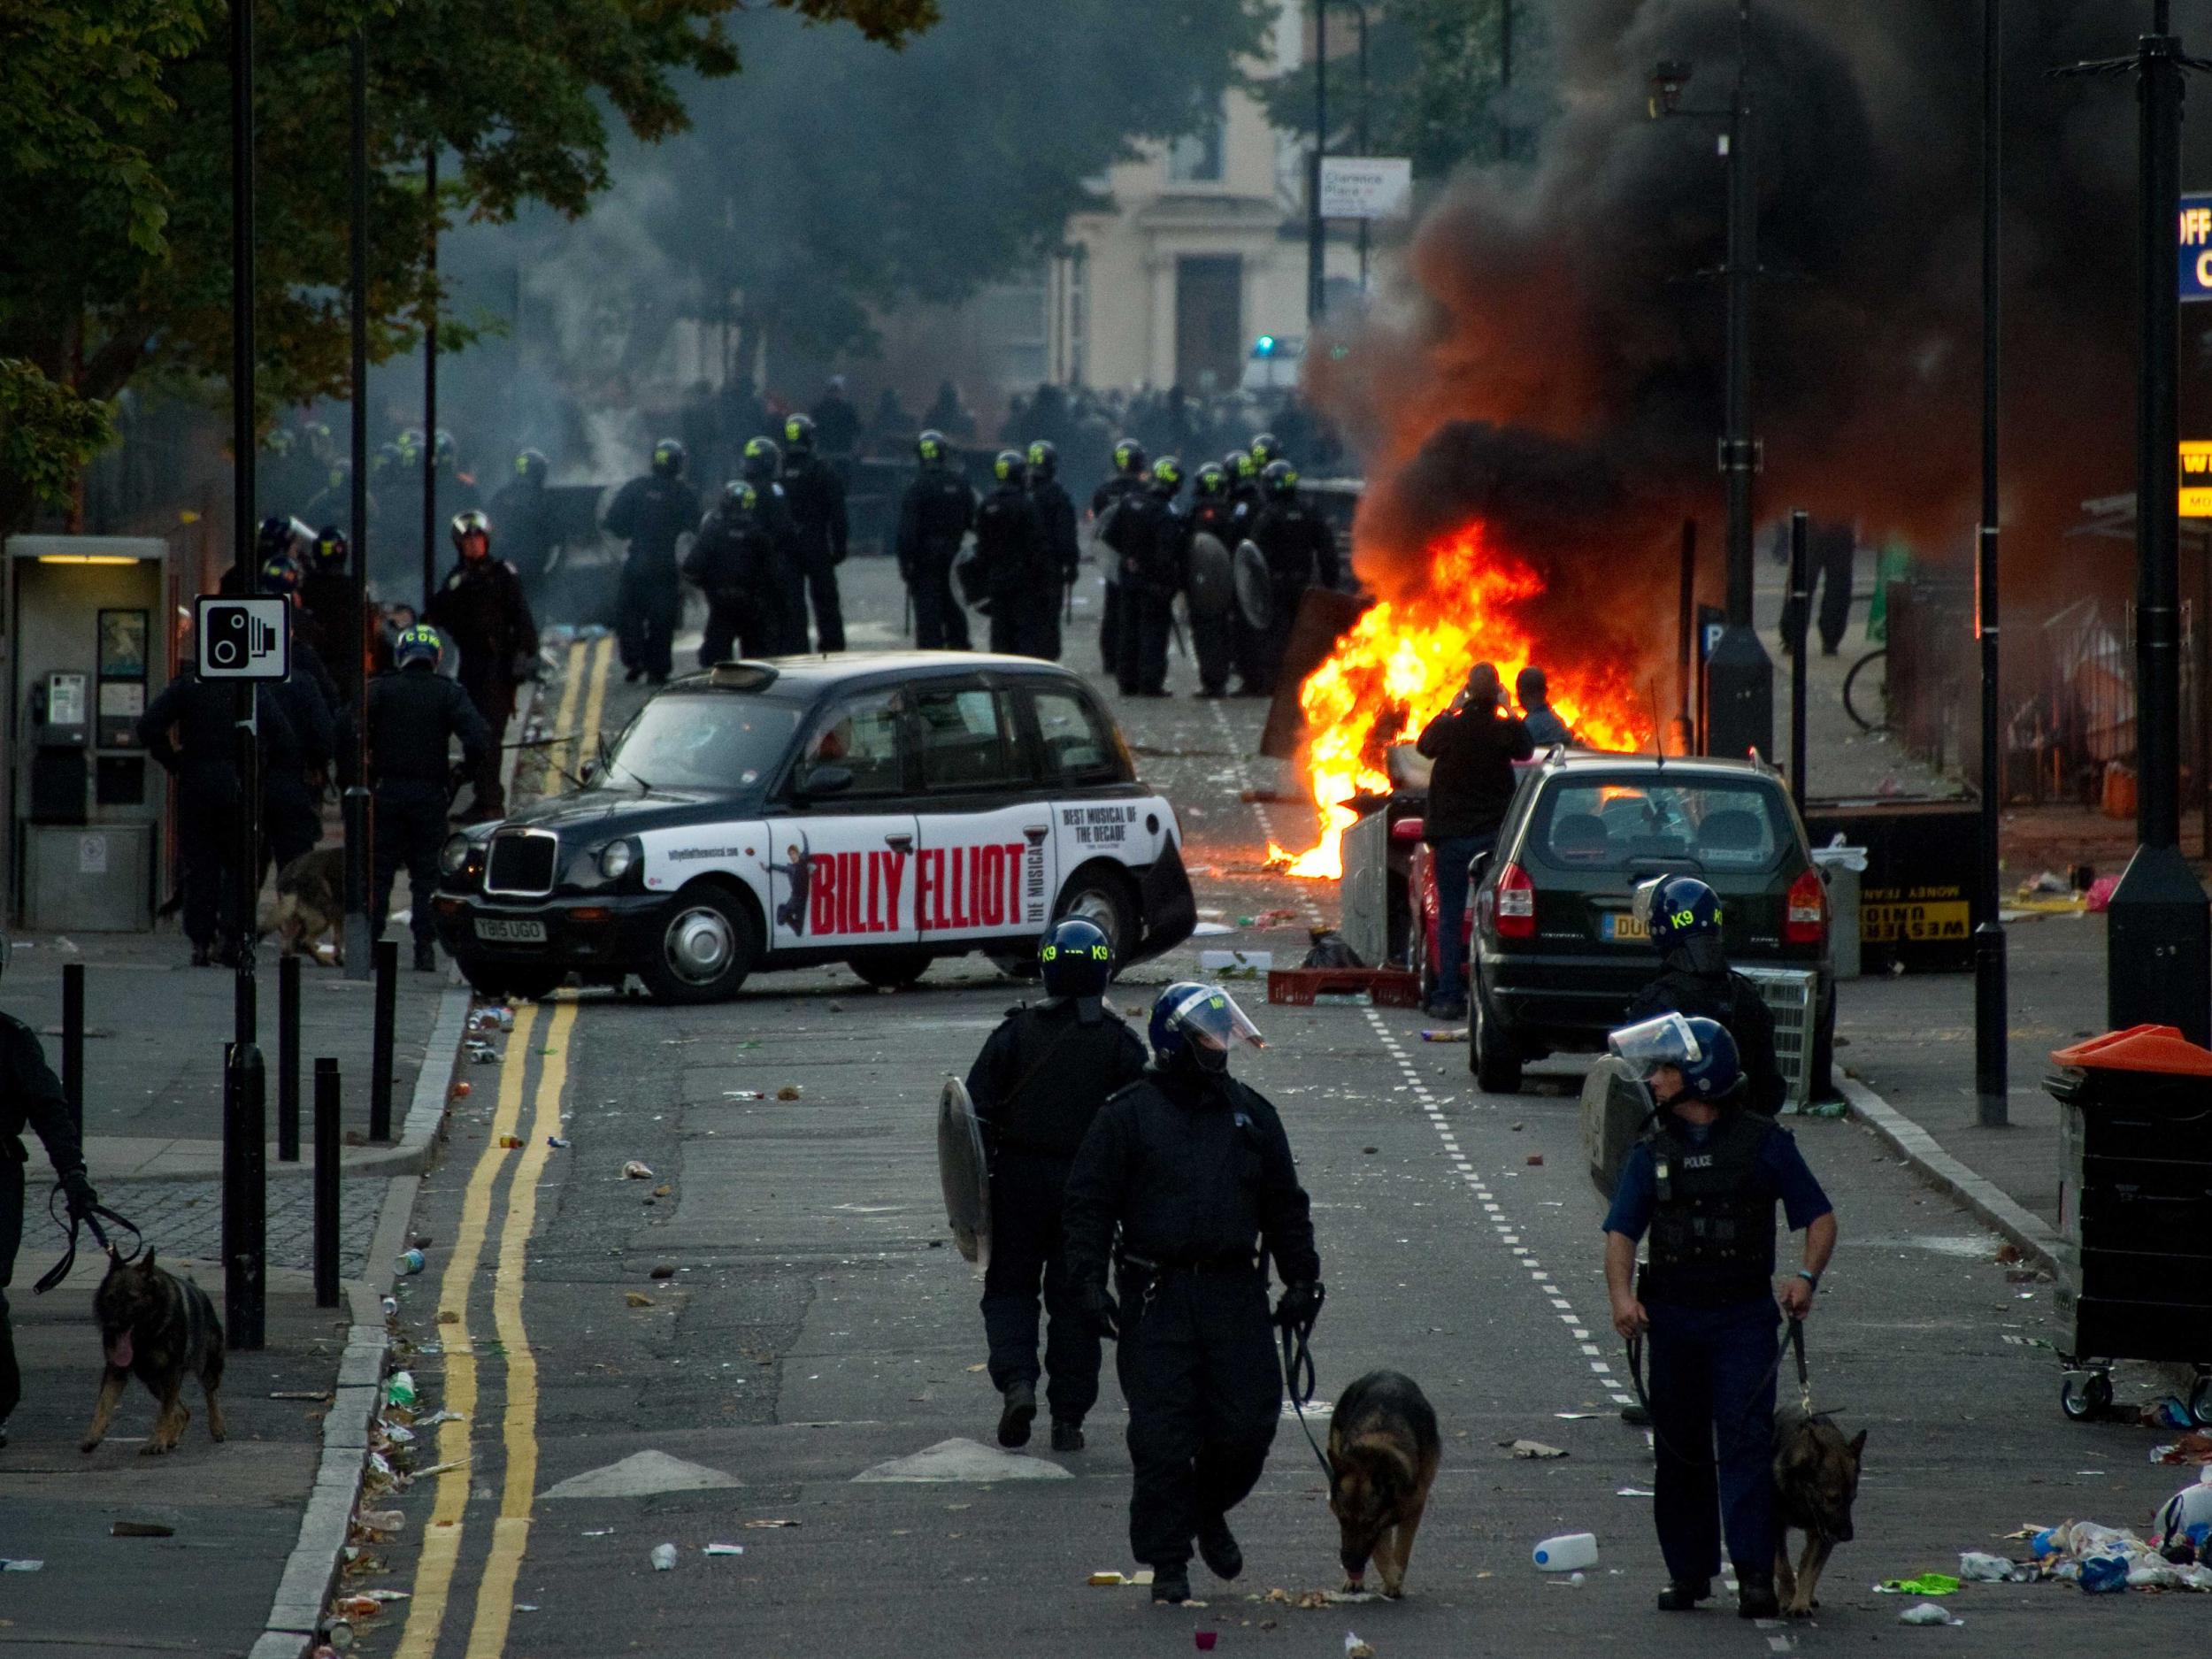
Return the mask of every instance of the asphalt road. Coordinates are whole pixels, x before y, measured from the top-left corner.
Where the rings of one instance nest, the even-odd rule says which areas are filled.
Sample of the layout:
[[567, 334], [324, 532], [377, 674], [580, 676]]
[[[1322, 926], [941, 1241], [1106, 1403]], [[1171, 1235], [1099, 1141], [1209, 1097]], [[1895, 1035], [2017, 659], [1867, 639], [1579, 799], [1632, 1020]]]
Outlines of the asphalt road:
[[[2178, 1479], [2146, 1462], [2150, 1430], [2070, 1425], [2058, 1414], [2047, 1286], [2008, 1285], [1992, 1240], [1848, 1122], [1805, 1121], [1798, 1135], [1840, 1210], [1843, 1241], [1809, 1331], [1816, 1403], [1870, 1433], [1855, 1542], [1840, 1549], [1810, 1624], [1756, 1629], [1724, 1614], [1660, 1617], [1646, 1435], [1617, 1419], [1624, 1368], [1605, 1318], [1595, 1190], [1580, 1164], [1571, 1070], [1536, 1068], [1531, 1094], [1502, 1100], [1473, 1092], [1463, 1047], [1425, 1044], [1410, 1012], [1250, 1007], [1271, 1046], [1238, 1066], [1281, 1108], [1312, 1197], [1330, 1299], [1316, 1340], [1323, 1400], [1378, 1364], [1417, 1378], [1437, 1407], [1448, 1449], [1402, 1602], [1302, 1609], [1251, 1597], [1334, 1587], [1339, 1577], [1321, 1471], [1287, 1418], [1260, 1487], [1234, 1517], [1248, 1567], [1234, 1587], [1195, 1571], [1203, 1606], [1155, 1610], [1141, 1589], [1088, 1587], [1094, 1570], [1126, 1570], [1125, 1417], [1110, 1377], [1084, 1455], [1000, 1460], [995, 1448], [975, 1275], [949, 1245], [936, 1187], [931, 1116], [940, 1076], [964, 1066], [1020, 988], [969, 963], [938, 965], [916, 990], [879, 995], [840, 969], [758, 979], [733, 1004], [687, 1011], [599, 996], [541, 1007], [518, 1022], [495, 1088], [479, 1084], [417, 1211], [432, 1263], [399, 1293], [426, 1405], [461, 1411], [418, 1461], [455, 1465], [414, 1485], [378, 1584], [412, 1593], [361, 1636], [360, 1652], [432, 1659], [669, 1655], [1177, 1654], [1210, 1629], [1223, 1654], [1338, 1655], [1355, 1631], [1380, 1655], [1583, 1654], [1626, 1640], [1649, 1653], [1839, 1651], [1886, 1641], [1994, 1656], [2124, 1640], [2177, 1653], [2201, 1640], [2203, 1602], [2140, 1595], [2093, 1604], [2066, 1586], [1973, 1586], [1949, 1602], [1962, 1627], [1908, 1630], [1873, 1580], [1944, 1569], [2024, 1525], [2088, 1517], [2140, 1528]], [[1179, 803], [1202, 906], [1230, 918], [1288, 908], [1301, 923], [1238, 934], [1295, 959], [1306, 903], [1334, 899], [1264, 872], [1261, 849], [1311, 826], [1302, 811], [1240, 802], [1262, 705], [1176, 698], [1121, 710], [1146, 775]], [[958, 1463], [1022, 1479], [884, 1481], [868, 1471], [951, 1440], [973, 1443]], [[1548, 1533], [1591, 1529], [1600, 1563], [1578, 1587], [1535, 1572], [1527, 1552]], [[852, 611], [887, 643], [898, 612], [887, 569], [847, 567]], [[1188, 952], [1134, 971], [1115, 1000], [1133, 1010], [1193, 964]], [[1517, 1462], [1499, 1444], [1527, 1436], [1568, 1451], [1560, 1461]], [[560, 1486], [648, 1455], [588, 1484], [632, 1495], [568, 1495]], [[671, 1572], [648, 1562], [663, 1541], [680, 1550]]]

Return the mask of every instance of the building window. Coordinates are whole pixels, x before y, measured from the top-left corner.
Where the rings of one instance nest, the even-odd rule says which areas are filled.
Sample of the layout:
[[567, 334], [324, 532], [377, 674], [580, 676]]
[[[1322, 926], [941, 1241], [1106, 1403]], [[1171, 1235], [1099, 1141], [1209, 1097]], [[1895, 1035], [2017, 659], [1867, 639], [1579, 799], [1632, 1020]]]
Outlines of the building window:
[[1224, 176], [1224, 146], [1225, 117], [1218, 108], [1209, 114], [1199, 130], [1171, 141], [1167, 155], [1167, 174], [1171, 183], [1212, 183], [1221, 181]]

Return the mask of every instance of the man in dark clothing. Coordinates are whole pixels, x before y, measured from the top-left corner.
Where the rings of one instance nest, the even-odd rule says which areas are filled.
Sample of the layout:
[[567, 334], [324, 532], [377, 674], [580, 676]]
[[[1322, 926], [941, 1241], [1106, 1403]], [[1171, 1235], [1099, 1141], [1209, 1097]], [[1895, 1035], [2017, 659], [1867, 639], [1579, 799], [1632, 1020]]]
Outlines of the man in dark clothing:
[[860, 419], [856, 407], [847, 397], [844, 376], [837, 375], [830, 378], [824, 394], [811, 415], [822, 451], [830, 457], [851, 455], [859, 434]]
[[1549, 705], [1548, 698], [1548, 680], [1544, 670], [1532, 664], [1524, 666], [1517, 677], [1516, 692], [1523, 710], [1521, 718], [1535, 747], [1542, 748], [1573, 742], [1573, 734], [1566, 721]]
[[949, 466], [949, 446], [941, 432], [926, 429], [916, 440], [920, 470], [902, 497], [895, 546], [899, 569], [912, 598], [916, 645], [922, 649], [969, 649], [970, 637], [966, 612], [953, 590], [949, 575], [964, 538], [973, 525], [977, 504], [972, 488]]
[[[1688, 1611], [1710, 1595], [1724, 1532], [1738, 1579], [1740, 1617], [1776, 1617], [1773, 1439], [1778, 1313], [1805, 1319], [1837, 1240], [1833, 1209], [1788, 1133], [1744, 1103], [1735, 1043], [1717, 1021], [1672, 1013], [1612, 1033], [1608, 1048], [1625, 1060], [1650, 1066], [1648, 1082], [1656, 1107], [1651, 1129], [1625, 1158], [1607, 1220], [1604, 1263], [1614, 1327], [1625, 1341], [1649, 1340], [1649, 1398], [1656, 1457], [1654, 1516], [1670, 1580], [1657, 1600], [1661, 1611]], [[1804, 1231], [1803, 1266], [1775, 1290], [1774, 1206], [1783, 1205], [1790, 1231]], [[1650, 1231], [1650, 1261], [1638, 1270], [1637, 1244]]]
[[736, 656], [758, 657], [776, 654], [785, 628], [775, 581], [777, 546], [762, 517], [760, 489], [749, 482], [735, 479], [726, 485], [720, 502], [703, 521], [683, 563], [682, 575], [702, 589], [709, 608], [698, 659], [702, 667], [709, 667]]
[[434, 627], [418, 624], [403, 631], [394, 643], [396, 668], [370, 682], [367, 702], [369, 775], [374, 803], [374, 886], [370, 918], [373, 938], [381, 937], [396, 873], [403, 863], [410, 875], [415, 969], [436, 971], [433, 904], [442, 846], [447, 835], [450, 742], [459, 740], [465, 770], [473, 778], [496, 752], [491, 733], [462, 687], [435, 672], [441, 642]]
[[1643, 918], [1664, 964], [1663, 972], [1641, 991], [1628, 1010], [1628, 1021], [1637, 1024], [1668, 1012], [1713, 1019], [1726, 1029], [1735, 1042], [1744, 1079], [1746, 1104], [1756, 1111], [1772, 1116], [1783, 1104], [1786, 1089], [1777, 1062], [1774, 1017], [1754, 983], [1730, 969], [1724, 943], [1722, 906], [1709, 885], [1690, 876], [1670, 876], [1641, 884], [1635, 895], [1634, 910]]
[[976, 553], [989, 604], [989, 649], [995, 653], [1035, 656], [1041, 643], [1038, 612], [1056, 616], [1059, 588], [1041, 519], [1025, 486], [1025, 464], [1020, 451], [1002, 451], [994, 462], [995, 485], [979, 504], [975, 521]]
[[1042, 439], [1031, 442], [1027, 450], [1029, 490], [1043, 527], [1049, 562], [1055, 574], [1049, 609], [1040, 603], [1036, 614], [1036, 629], [1030, 655], [1057, 662], [1062, 649], [1061, 623], [1064, 601], [1078, 578], [1081, 558], [1074, 502], [1058, 479], [1057, 449], [1052, 442]]
[[351, 664], [363, 654], [365, 636], [350, 567], [351, 552], [348, 538], [332, 523], [318, 532], [302, 575], [299, 596], [303, 614], [295, 619], [302, 625], [324, 663], [334, 673], [343, 672], [351, 683]]
[[[781, 480], [795, 529], [807, 594], [812, 604], [817, 648], [822, 653], [843, 651], [845, 637], [836, 569], [848, 557], [849, 530], [844, 481], [816, 452], [817, 433], [814, 422], [808, 416], [793, 414], [784, 423], [786, 451]], [[808, 649], [803, 635], [804, 610], [801, 610], [797, 651]]]
[[[1271, 694], [1272, 668], [1265, 662], [1263, 632], [1253, 628], [1245, 619], [1241, 609], [1233, 607], [1229, 618], [1231, 656], [1239, 677], [1238, 695], [1263, 696]], [[1247, 539], [1265, 503], [1261, 483], [1261, 467], [1248, 449], [1234, 449], [1226, 454], [1222, 465], [1228, 476], [1230, 500], [1240, 511], [1242, 539]]]
[[492, 497], [488, 515], [500, 532], [503, 554], [519, 576], [526, 594], [543, 603], [549, 574], [547, 567], [553, 543], [552, 513], [546, 489], [549, 469], [546, 456], [535, 449], [525, 449], [517, 457], [513, 474]]
[[757, 495], [756, 511], [772, 547], [768, 578], [772, 596], [773, 655], [799, 655], [808, 650], [806, 579], [798, 529], [782, 480], [784, 457], [773, 439], [757, 435], [742, 444], [740, 460], [741, 480], [753, 486]]
[[264, 561], [258, 587], [262, 595], [283, 597], [296, 608], [290, 677], [261, 688], [259, 706], [265, 710], [273, 703], [285, 717], [265, 729], [261, 774], [262, 877], [273, 867], [280, 872], [321, 840], [321, 798], [341, 741], [341, 693], [313, 642], [311, 624], [303, 626], [300, 613], [303, 575], [289, 556], [279, 554]]
[[1258, 688], [1271, 691], [1289, 641], [1291, 631], [1305, 591], [1317, 583], [1333, 589], [1341, 572], [1335, 535], [1327, 521], [1303, 503], [1298, 493], [1299, 475], [1288, 462], [1279, 459], [1270, 463], [1261, 473], [1264, 503], [1248, 534], [1267, 561], [1271, 578], [1270, 626], [1256, 642], [1254, 666], [1261, 676]]
[[677, 543], [697, 526], [703, 512], [697, 493], [682, 477], [686, 450], [675, 439], [662, 439], [654, 448], [651, 473], [630, 480], [618, 494], [606, 516], [603, 527], [610, 535], [630, 543], [619, 584], [618, 643], [628, 683], [649, 677], [655, 684], [664, 682], [672, 669], [672, 636], [681, 614]]
[[[1143, 447], [1132, 438], [1125, 437], [1116, 442], [1112, 450], [1113, 472], [1096, 488], [1089, 506], [1094, 541], [1103, 541], [1112, 527], [1109, 514], [1123, 500], [1143, 488], [1148, 461]], [[1102, 663], [1106, 672], [1119, 673], [1122, 611], [1119, 562], [1108, 543], [1100, 635]]]
[[[1193, 1544], [1217, 1576], [1235, 1578], [1243, 1562], [1225, 1515], [1249, 1493], [1263, 1470], [1281, 1409], [1281, 1384], [1267, 1302], [1267, 1258], [1286, 1286], [1272, 1322], [1304, 1333], [1319, 1312], [1323, 1292], [1309, 1207], [1279, 1118], [1266, 1098], [1226, 1074], [1231, 1043], [1259, 1044], [1259, 1035], [1225, 990], [1184, 981], [1164, 990], [1148, 1023], [1155, 1062], [1140, 1080], [1108, 1099], [1079, 1148], [1066, 1188], [1064, 1238], [1069, 1276], [1098, 1328], [1118, 1338], [1118, 1374], [1129, 1411], [1127, 1442], [1134, 1470], [1129, 1530], [1133, 1555], [1154, 1568], [1153, 1600], [1176, 1603], [1189, 1598], [1187, 1564]], [[1110, 1252], [1118, 1224], [1118, 1310], [1105, 1288]]]
[[1180, 464], [1173, 456], [1162, 456], [1152, 465], [1144, 489], [1125, 494], [1102, 538], [1117, 557], [1119, 573], [1119, 604], [1118, 682], [1123, 695], [1164, 696], [1169, 641], [1173, 629], [1172, 599], [1183, 579], [1190, 526], [1173, 507], [1183, 480]]
[[[22, 1138], [27, 1126], [35, 1132], [58, 1179], [72, 1222], [89, 1212], [98, 1199], [88, 1179], [82, 1148], [62, 1087], [47, 1064], [40, 1043], [30, 1026], [11, 1015], [0, 1014], [0, 1448], [7, 1444], [5, 1424], [20, 1398], [21, 1383], [6, 1294], [20, 1246], [27, 1204], [28, 1153]], [[5, 964], [6, 942], [0, 937], [0, 964]]]
[[1105, 1098], [1140, 1079], [1147, 1061], [1144, 1045], [1102, 1001], [1114, 968], [1110, 941], [1094, 924], [1071, 918], [1059, 923], [1038, 947], [1044, 999], [1037, 1006], [1016, 1008], [987, 1040], [967, 1077], [968, 1092], [983, 1127], [990, 1174], [990, 1254], [981, 1305], [989, 1347], [991, 1380], [1004, 1398], [997, 1438], [1009, 1448], [1026, 1444], [1037, 1408], [1040, 1279], [1049, 1325], [1045, 1357], [1054, 1451], [1083, 1450], [1082, 1421], [1097, 1399], [1101, 1334], [1076, 1303], [1063, 1246], [1062, 1205], [1071, 1164]]
[[[1816, 521], [1809, 526], [1806, 594], [1809, 602], [1816, 586], [1820, 590], [1817, 621], [1824, 657], [1836, 656], [1847, 628], [1851, 603], [1856, 550], [1856, 531], [1852, 524]], [[1786, 652], [1802, 648], [1808, 622], [1806, 609], [1792, 598], [1785, 605], [1780, 631]], [[1775, 549], [1780, 561], [1786, 565], [1789, 557], [1789, 527], [1786, 521], [1777, 526]]]
[[[1190, 534], [1186, 549], [1194, 548], [1199, 534], [1212, 535], [1231, 557], [1248, 530], [1245, 509], [1231, 495], [1229, 474], [1221, 465], [1209, 462], [1200, 466], [1194, 477], [1194, 500], [1189, 517]], [[1225, 695], [1233, 663], [1233, 627], [1236, 609], [1233, 603], [1217, 614], [1201, 615], [1194, 594], [1190, 600], [1190, 626], [1192, 647], [1201, 683], [1197, 696], [1215, 699]], [[1187, 594], [1190, 588], [1187, 569], [1183, 584]]]
[[1434, 1018], [1459, 1018], [1467, 1012], [1463, 981], [1465, 952], [1464, 925], [1471, 861], [1493, 848], [1518, 782], [1512, 763], [1531, 758], [1534, 749], [1524, 723], [1500, 709], [1502, 688], [1494, 665], [1486, 662], [1475, 664], [1461, 694], [1424, 728], [1416, 744], [1418, 753], [1434, 762], [1424, 818], [1424, 840], [1430, 845], [1438, 895], [1440, 975], [1428, 1010]]
[[490, 524], [480, 511], [457, 516], [450, 533], [460, 558], [426, 608], [424, 621], [445, 633], [460, 651], [458, 679], [492, 738], [471, 777], [474, 798], [466, 822], [493, 821], [506, 815], [500, 775], [501, 745], [514, 710], [519, 683], [535, 676], [538, 664], [538, 631], [515, 566], [490, 556]]

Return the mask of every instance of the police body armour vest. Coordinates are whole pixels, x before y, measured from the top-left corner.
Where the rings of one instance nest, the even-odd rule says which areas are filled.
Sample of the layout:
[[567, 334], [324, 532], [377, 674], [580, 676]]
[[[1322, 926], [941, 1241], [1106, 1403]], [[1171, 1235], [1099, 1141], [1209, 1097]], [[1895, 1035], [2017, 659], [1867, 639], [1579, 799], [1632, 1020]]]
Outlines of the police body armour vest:
[[1716, 1122], [1702, 1145], [1696, 1145], [1667, 1111], [1647, 1140], [1655, 1161], [1655, 1200], [1651, 1225], [1647, 1295], [1663, 1302], [1716, 1304], [1766, 1294], [1775, 1269], [1774, 1194], [1759, 1178], [1757, 1159], [1771, 1120], [1746, 1110], [1730, 1110]]

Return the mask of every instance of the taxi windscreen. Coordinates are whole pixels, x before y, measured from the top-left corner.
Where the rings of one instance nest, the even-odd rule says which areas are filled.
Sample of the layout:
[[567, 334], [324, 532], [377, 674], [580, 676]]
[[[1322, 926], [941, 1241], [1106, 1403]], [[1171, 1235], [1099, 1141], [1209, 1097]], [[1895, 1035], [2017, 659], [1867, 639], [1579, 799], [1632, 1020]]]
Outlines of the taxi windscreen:
[[1674, 782], [1654, 780], [1573, 781], [1554, 790], [1548, 817], [1534, 838], [1546, 863], [1563, 868], [1622, 868], [1637, 860], [1682, 860], [1712, 870], [1765, 870], [1772, 865], [1793, 836], [1780, 817], [1778, 792], [1752, 782]]
[[749, 789], [763, 782], [783, 758], [797, 728], [802, 712], [796, 706], [750, 697], [716, 695], [661, 696], [646, 704], [622, 733], [591, 787], [607, 788], [719, 792]]

